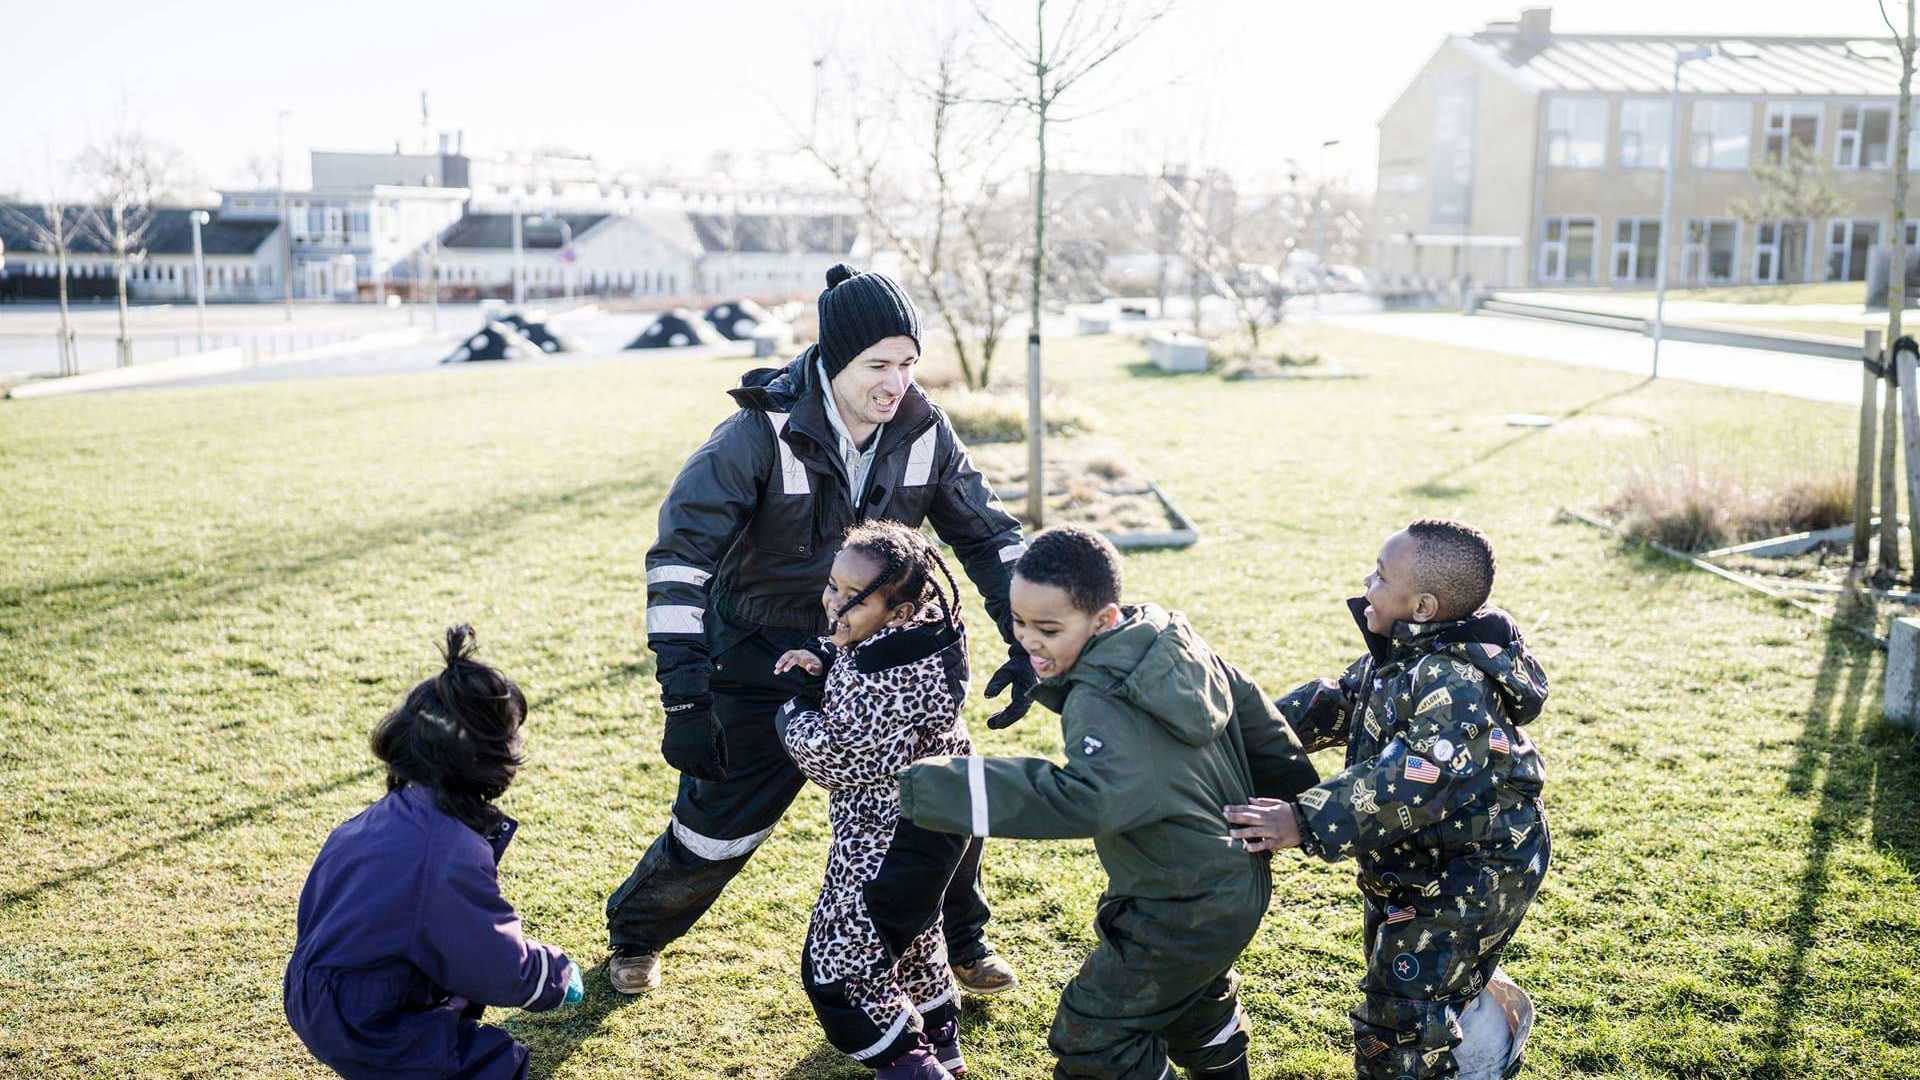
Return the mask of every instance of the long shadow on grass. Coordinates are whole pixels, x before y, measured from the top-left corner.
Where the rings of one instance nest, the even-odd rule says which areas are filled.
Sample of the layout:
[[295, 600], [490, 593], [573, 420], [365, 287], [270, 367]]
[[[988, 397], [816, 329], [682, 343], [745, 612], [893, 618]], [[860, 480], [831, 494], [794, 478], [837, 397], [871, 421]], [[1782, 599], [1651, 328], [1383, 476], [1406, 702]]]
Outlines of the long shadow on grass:
[[[1920, 802], [1920, 776], [1884, 723], [1868, 731], [1864, 725], [1863, 710], [1876, 653], [1843, 627], [1830, 625], [1796, 758], [1784, 781], [1789, 794], [1807, 794], [1819, 782], [1819, 802], [1811, 820], [1806, 864], [1800, 880], [1798, 900], [1789, 918], [1790, 952], [1780, 984], [1772, 1029], [1764, 1043], [1765, 1057], [1758, 1075], [1785, 1078], [1796, 1065], [1790, 1059], [1808, 992], [1808, 960], [1820, 926], [1822, 904], [1830, 890], [1830, 867], [1834, 845], [1852, 833], [1871, 807], [1875, 818], [1874, 839], [1891, 844], [1912, 872], [1920, 845], [1920, 832], [1913, 824], [1912, 807]], [[1867, 626], [1874, 623], [1874, 603], [1869, 599], [1842, 600], [1838, 615]], [[1883, 813], [1890, 822], [1884, 830], [1878, 825]]]
[[182, 831], [127, 850], [95, 864], [68, 869], [50, 878], [0, 896], [0, 912], [74, 883], [96, 877], [120, 866], [143, 859], [158, 852], [195, 842], [218, 832], [264, 819], [284, 808], [311, 800], [371, 778], [379, 771], [379, 767], [369, 767], [297, 789], [222, 816], [188, 830]]
[[[1460, 474], [1472, 470], [1537, 437], [1552, 428], [1528, 428], [1456, 465], [1449, 465], [1427, 479], [1402, 489], [1402, 493], [1424, 498], [1455, 498], [1468, 493], [1471, 489], [1451, 484]], [[1604, 394], [1579, 405], [1555, 417], [1555, 425], [1573, 419], [1615, 400], [1635, 393], [1652, 384], [1653, 380], [1648, 378], [1624, 388]]]
[[[328, 568], [366, 558], [379, 551], [415, 544], [426, 536], [463, 542], [509, 530], [523, 521], [567, 508], [586, 508], [661, 489], [661, 478], [636, 465], [622, 471], [631, 475], [562, 490], [519, 495], [478, 506], [395, 521], [371, 528], [333, 531], [311, 537], [306, 550], [260, 551], [260, 537], [242, 541], [222, 552], [185, 564], [0, 590], [0, 632], [30, 633], [46, 646], [73, 646], [110, 627], [147, 636], [156, 624], [190, 622], [209, 609], [256, 591], [283, 585]], [[49, 600], [82, 617], [66, 621], [46, 608]]]

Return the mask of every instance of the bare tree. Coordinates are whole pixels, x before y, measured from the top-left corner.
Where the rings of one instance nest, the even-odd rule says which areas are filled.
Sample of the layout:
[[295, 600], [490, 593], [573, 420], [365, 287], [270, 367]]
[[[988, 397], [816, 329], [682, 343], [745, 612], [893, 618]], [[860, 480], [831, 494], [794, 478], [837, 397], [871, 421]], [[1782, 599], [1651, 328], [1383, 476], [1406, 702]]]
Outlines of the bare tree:
[[1046, 280], [1047, 160], [1046, 140], [1050, 125], [1074, 119], [1061, 102], [1076, 86], [1145, 34], [1171, 9], [1172, 0], [1157, 0], [1145, 8], [1126, 0], [1064, 0], [1065, 16], [1055, 21], [1053, 37], [1049, 40], [1048, 0], [1033, 0], [1034, 32], [1031, 41], [998, 20], [979, 0], [975, 0], [975, 12], [1013, 62], [997, 102], [1026, 111], [1033, 119], [1037, 155], [1034, 178], [1028, 349], [1028, 477], [1028, 516], [1034, 528], [1044, 527], [1044, 470], [1041, 357], [1042, 293]]
[[134, 361], [128, 322], [128, 278], [130, 266], [144, 257], [146, 240], [158, 202], [167, 195], [182, 166], [176, 150], [145, 135], [123, 116], [116, 129], [105, 138], [86, 147], [76, 165], [95, 192], [96, 204], [85, 216], [85, 228], [113, 255], [117, 281], [118, 315], [117, 364], [126, 367]]
[[[1243, 212], [1238, 191], [1219, 173], [1193, 178], [1164, 169], [1155, 182], [1160, 204], [1168, 208], [1177, 228], [1178, 248], [1189, 264], [1192, 281], [1203, 282], [1230, 302], [1247, 341], [1247, 360], [1259, 355], [1262, 333], [1280, 322], [1285, 298], [1277, 268], [1264, 261], [1276, 245], [1284, 258], [1288, 200], [1270, 195]], [[1199, 306], [1196, 302], [1194, 317], [1198, 328]]]
[[57, 182], [49, 165], [46, 183], [49, 194], [30, 211], [12, 207], [0, 207], [0, 211], [27, 239], [31, 248], [54, 256], [57, 279], [57, 293], [60, 319], [59, 342], [59, 369], [62, 376], [77, 374], [79, 367], [77, 348], [70, 318], [68, 256], [81, 232], [86, 208], [73, 206], [63, 193], [65, 186]]
[[[1912, 129], [1911, 92], [1916, 57], [1914, 0], [1907, 3], [1906, 32], [1900, 33], [1886, 9], [1885, 0], [1877, 3], [1901, 57], [1902, 67], [1897, 118], [1894, 163], [1895, 174], [1892, 231], [1887, 281], [1889, 318], [1888, 341], [1890, 346], [1902, 337], [1907, 278], [1907, 259], [1905, 239], [1909, 182], [1909, 137]], [[1909, 451], [1907, 463], [1910, 514], [1920, 507], [1920, 465]], [[1916, 389], [1908, 384], [1900, 388], [1907, 410], [1908, 440], [1911, 447], [1916, 434], [1914, 423], [1920, 419], [1912, 409]], [[1920, 522], [1911, 530], [1912, 562], [1916, 574], [1920, 574]], [[1894, 516], [1890, 505], [1883, 508], [1883, 519], [1891, 520]], [[1897, 530], [1883, 530], [1883, 545], [1889, 532], [1897, 536]]]
[[[900, 256], [915, 292], [926, 298], [947, 334], [966, 385], [978, 389], [989, 384], [997, 345], [1012, 314], [1024, 250], [1017, 231], [1009, 228], [1009, 202], [991, 165], [1003, 155], [1008, 108], [979, 102], [967, 80], [977, 66], [974, 44], [961, 28], [938, 33], [923, 70], [892, 72], [901, 86], [875, 87], [871, 72], [846, 69], [830, 48], [815, 57], [816, 93], [802, 148], [858, 203], [869, 226]], [[894, 168], [899, 160], [924, 159], [927, 172], [905, 177]], [[914, 108], [904, 117], [896, 106], [903, 102]], [[828, 87], [845, 88], [845, 95], [830, 94]]]

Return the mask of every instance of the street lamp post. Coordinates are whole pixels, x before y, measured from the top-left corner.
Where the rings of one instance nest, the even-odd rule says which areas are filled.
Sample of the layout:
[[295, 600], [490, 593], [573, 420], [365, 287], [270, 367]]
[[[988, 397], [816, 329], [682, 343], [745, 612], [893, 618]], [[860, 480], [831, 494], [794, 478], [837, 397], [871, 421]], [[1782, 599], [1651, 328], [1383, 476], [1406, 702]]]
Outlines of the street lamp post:
[[[438, 238], [442, 227], [436, 213], [430, 227], [428, 282], [430, 314], [430, 329], [436, 333], [438, 329]], [[423, 186], [433, 187], [436, 179], [429, 174], [422, 177]]]
[[1682, 69], [1685, 64], [1712, 56], [1715, 50], [1710, 46], [1699, 46], [1677, 52], [1674, 59], [1673, 82], [1669, 100], [1669, 153], [1664, 172], [1661, 220], [1657, 260], [1656, 309], [1653, 331], [1652, 378], [1658, 378], [1660, 350], [1664, 334], [1664, 308], [1668, 279], [1668, 254], [1672, 238], [1672, 207], [1675, 176], [1680, 148], [1680, 128], [1679, 99]]
[[292, 245], [285, 175], [284, 127], [289, 111], [281, 110], [276, 113], [277, 127], [276, 180], [278, 193], [282, 257], [282, 285], [285, 319], [289, 323], [293, 322], [292, 290]]
[[205, 210], [195, 210], [191, 214], [194, 268], [194, 280], [197, 315], [197, 332], [198, 352], [206, 352], [205, 331], [205, 272], [201, 228], [210, 221], [210, 216]]
[[1320, 295], [1324, 292], [1327, 279], [1325, 229], [1326, 189], [1326, 150], [1339, 145], [1340, 139], [1323, 140], [1320, 150], [1318, 186], [1315, 203], [1316, 231], [1316, 287], [1314, 295], [1314, 308], [1317, 313], [1320, 307]]
[[512, 292], [513, 302], [516, 309], [524, 306], [525, 296], [523, 226], [521, 201], [516, 196], [512, 209], [512, 240], [513, 262], [512, 271], [513, 283]]

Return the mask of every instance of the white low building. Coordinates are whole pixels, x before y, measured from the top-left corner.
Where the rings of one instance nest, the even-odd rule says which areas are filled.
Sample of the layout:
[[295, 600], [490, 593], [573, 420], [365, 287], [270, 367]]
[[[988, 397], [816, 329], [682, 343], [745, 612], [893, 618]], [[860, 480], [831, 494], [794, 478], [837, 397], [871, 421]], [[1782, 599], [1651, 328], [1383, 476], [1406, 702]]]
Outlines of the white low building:
[[[207, 276], [206, 295], [210, 301], [264, 300], [279, 297], [280, 250], [277, 222], [238, 217], [215, 211], [201, 230], [202, 256]], [[151, 210], [128, 266], [129, 297], [144, 301], [191, 300], [195, 294], [193, 285], [194, 259], [192, 215], [198, 208], [166, 207]], [[55, 253], [36, 246], [36, 231], [27, 222], [47, 223], [44, 207], [28, 205], [0, 205], [0, 244], [4, 244], [4, 275], [0, 275], [0, 298], [18, 300], [51, 300], [58, 296], [59, 259]], [[68, 295], [74, 299], [107, 298], [117, 293], [114, 256], [95, 228], [76, 227], [67, 254]], [[70, 211], [70, 222], [105, 213], [100, 209], [82, 207]]]

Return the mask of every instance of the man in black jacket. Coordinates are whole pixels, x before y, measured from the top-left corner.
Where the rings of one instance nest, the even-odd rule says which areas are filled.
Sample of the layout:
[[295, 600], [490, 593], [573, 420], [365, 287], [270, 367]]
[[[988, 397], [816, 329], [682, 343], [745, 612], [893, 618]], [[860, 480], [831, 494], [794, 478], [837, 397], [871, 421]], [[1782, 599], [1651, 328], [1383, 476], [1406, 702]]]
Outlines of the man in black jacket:
[[[921, 327], [912, 301], [890, 277], [833, 266], [818, 304], [820, 341], [784, 368], [750, 371], [731, 395], [740, 406], [687, 461], [661, 507], [657, 540], [647, 556], [647, 630], [667, 717], [662, 754], [682, 775], [670, 823], [607, 903], [613, 986], [628, 994], [658, 985], [660, 951], [692, 927], [770, 833], [805, 782], [775, 733], [774, 714], [803, 687], [803, 672], [773, 675], [774, 661], [788, 649], [812, 645], [827, 628], [820, 596], [842, 536], [857, 521], [888, 518], [917, 528], [927, 521], [954, 550], [1006, 640], [1012, 642], [1008, 593], [1013, 563], [1024, 551], [1017, 522], [999, 506], [942, 412], [912, 383]], [[980, 842], [974, 841], [948, 893], [943, 912], [951, 962], [960, 985], [979, 994], [1011, 989], [1015, 975], [984, 940], [988, 908], [979, 884]], [[1023, 650], [1012, 644], [1008, 660], [986, 685], [989, 698], [1011, 686], [1011, 701], [988, 725], [1006, 727], [1025, 715], [1037, 680]]]

